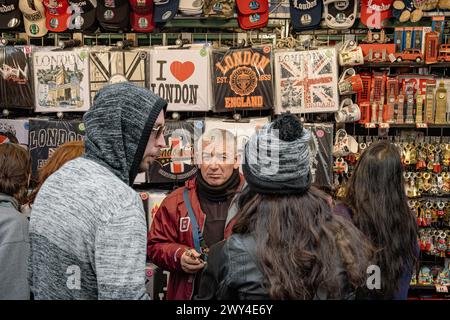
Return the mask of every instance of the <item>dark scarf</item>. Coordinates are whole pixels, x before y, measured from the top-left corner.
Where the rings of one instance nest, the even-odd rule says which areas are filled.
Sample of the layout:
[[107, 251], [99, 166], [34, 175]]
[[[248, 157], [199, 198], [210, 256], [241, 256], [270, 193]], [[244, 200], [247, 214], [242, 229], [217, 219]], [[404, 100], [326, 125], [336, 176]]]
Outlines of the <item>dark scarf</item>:
[[196, 182], [198, 195], [200, 198], [207, 199], [214, 202], [223, 202], [227, 200], [234, 195], [236, 190], [240, 183], [240, 179], [239, 170], [235, 169], [230, 177], [223, 185], [219, 186], [212, 186], [207, 183], [203, 178], [200, 171], [198, 169]]

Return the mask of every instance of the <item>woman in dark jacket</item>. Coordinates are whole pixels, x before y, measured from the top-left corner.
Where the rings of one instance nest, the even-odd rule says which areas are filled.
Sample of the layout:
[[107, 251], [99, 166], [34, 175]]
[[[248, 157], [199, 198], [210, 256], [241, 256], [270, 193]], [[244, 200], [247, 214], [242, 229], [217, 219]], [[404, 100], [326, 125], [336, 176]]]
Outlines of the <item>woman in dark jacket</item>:
[[381, 141], [370, 145], [362, 154], [346, 187], [346, 194], [343, 204], [336, 205], [335, 212], [352, 220], [357, 227], [369, 238], [376, 249], [375, 264], [379, 266], [381, 278], [381, 289], [374, 292], [362, 294], [370, 298], [393, 299], [406, 299], [411, 278], [417, 259], [419, 249], [418, 244], [418, 232], [416, 220], [408, 205], [407, 198], [404, 186], [403, 169], [399, 151], [395, 145], [386, 141]]
[[239, 204], [240, 210], [238, 220], [229, 239], [212, 247], [208, 259], [208, 263], [202, 278], [197, 299], [351, 299], [355, 290], [365, 285], [366, 273], [372, 253], [370, 244], [351, 222], [346, 219], [333, 214], [327, 195], [311, 186], [310, 160], [308, 142], [311, 134], [302, 125], [295, 116], [288, 114], [282, 116], [272, 123], [265, 126], [251, 138], [245, 148], [243, 171], [249, 187], [240, 196]]
[[[20, 212], [20, 207], [26, 199], [28, 185], [30, 177], [31, 163], [30, 157], [28, 151], [18, 144], [7, 142], [0, 145], [0, 300], [30, 300], [30, 290], [27, 278], [28, 257], [30, 249], [29, 235], [28, 234], [29, 223], [26, 216]], [[7, 141], [14, 141], [12, 138]]]

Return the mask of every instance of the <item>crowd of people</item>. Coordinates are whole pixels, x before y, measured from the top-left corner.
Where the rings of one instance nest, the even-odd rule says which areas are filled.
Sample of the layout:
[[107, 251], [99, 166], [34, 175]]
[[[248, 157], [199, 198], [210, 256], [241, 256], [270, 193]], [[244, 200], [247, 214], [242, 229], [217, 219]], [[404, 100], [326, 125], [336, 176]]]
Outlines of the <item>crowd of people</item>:
[[[132, 186], [138, 173], [148, 171], [165, 144], [164, 138], [166, 102], [152, 92], [129, 83], [107, 85], [97, 93], [91, 109], [84, 115], [86, 134], [84, 142], [70, 142], [59, 147], [40, 171], [37, 185], [30, 194], [30, 158], [28, 152], [13, 139], [5, 136], [0, 147], [0, 299], [150, 299], [145, 287], [145, 269], [147, 260], [170, 272], [167, 298], [176, 300], [249, 299], [407, 299], [410, 278], [416, 266], [418, 250], [416, 221], [408, 206], [399, 151], [389, 142], [374, 143], [363, 153], [347, 186], [344, 198], [337, 200], [312, 184], [309, 144], [311, 134], [293, 114], [285, 114], [258, 130], [246, 144], [242, 160], [238, 155], [236, 138], [230, 131], [215, 129], [204, 133], [194, 148], [194, 160], [198, 168], [196, 175], [166, 197], [155, 215], [149, 233], [141, 199]], [[380, 270], [374, 274], [368, 270]]]

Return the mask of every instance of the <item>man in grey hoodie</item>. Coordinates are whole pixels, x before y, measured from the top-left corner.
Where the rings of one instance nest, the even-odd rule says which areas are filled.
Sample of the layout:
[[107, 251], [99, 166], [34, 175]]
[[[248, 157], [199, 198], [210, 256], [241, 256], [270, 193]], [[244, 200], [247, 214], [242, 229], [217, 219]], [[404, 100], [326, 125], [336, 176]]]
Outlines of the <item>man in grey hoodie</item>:
[[30, 224], [31, 253], [29, 267], [30, 286], [35, 299], [147, 299], [145, 291], [146, 230], [145, 215], [140, 197], [131, 187], [138, 172], [146, 171], [165, 145], [163, 134], [166, 102], [148, 90], [128, 83], [119, 83], [102, 88], [95, 97], [92, 108], [85, 114], [84, 121], [86, 128], [85, 155], [69, 162], [47, 179], [37, 196], [32, 209]]

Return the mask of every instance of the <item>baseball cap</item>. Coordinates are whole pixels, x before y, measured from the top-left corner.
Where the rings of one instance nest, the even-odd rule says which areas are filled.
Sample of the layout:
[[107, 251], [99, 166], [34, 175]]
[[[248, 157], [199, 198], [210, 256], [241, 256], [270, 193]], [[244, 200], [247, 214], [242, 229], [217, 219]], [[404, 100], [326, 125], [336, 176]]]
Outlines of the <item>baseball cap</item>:
[[153, 0], [129, 0], [130, 6], [132, 11], [139, 14], [149, 14], [153, 12]]
[[299, 31], [313, 29], [317, 28], [320, 24], [322, 16], [323, 3], [322, 0], [290, 0], [290, 4], [291, 22], [294, 30]]
[[344, 29], [352, 27], [356, 19], [358, 0], [323, 0], [324, 10], [324, 19], [326, 24], [329, 28], [340, 29]]
[[268, 0], [237, 0], [236, 4], [238, 12], [238, 20], [239, 24], [242, 29], [250, 29], [263, 27], [267, 24], [269, 15], [268, 8]]
[[238, 11], [243, 14], [248, 15], [255, 13], [261, 13], [267, 11], [268, 11], [269, 4], [268, 6], [268, 0], [237, 0], [236, 3]]
[[180, 0], [179, 5], [179, 11], [184, 15], [192, 16], [196, 15], [200, 15], [203, 13], [203, 9], [204, 1], [202, 0]]
[[130, 12], [129, 4], [128, 0], [99, 0], [97, 4], [97, 8], [96, 15], [97, 19], [102, 27], [106, 30], [111, 31], [115, 31], [124, 29], [128, 28]]
[[170, 20], [177, 14], [179, 6], [179, 0], [154, 0], [154, 22], [157, 23], [164, 23]]
[[234, 16], [235, 8], [235, 1], [231, 0], [205, 0], [204, 7], [204, 15], [207, 16], [225, 18], [231, 18]]
[[263, 27], [267, 24], [269, 15], [268, 11], [264, 13], [255, 13], [250, 15], [246, 15], [238, 14], [238, 21], [241, 28], [245, 30], [259, 28]]
[[69, 7], [69, 3], [65, 0], [43, 0], [42, 2], [47, 12], [54, 15], [61, 15], [67, 13], [67, 8]]
[[152, 12], [148, 14], [141, 14], [133, 12], [132, 11], [130, 18], [130, 22], [132, 30], [136, 32], [152, 32], [154, 28], [153, 19], [153, 12]]
[[14, 29], [20, 26], [22, 19], [22, 15], [19, 9], [19, 0], [0, 0], [0, 29]]
[[93, 29], [96, 25], [96, 14], [97, 0], [67, 0], [70, 6], [70, 10], [73, 14], [72, 15], [72, 19], [69, 20], [68, 28], [71, 30], [89, 30]]
[[394, 0], [362, 0], [361, 5], [361, 17], [360, 15], [361, 22], [369, 28], [381, 29], [383, 26], [383, 21], [391, 17], [392, 17], [392, 13], [391, 6]]
[[68, 21], [72, 13], [68, 13], [69, 4], [67, 0], [44, 0], [43, 2], [46, 12], [46, 26], [49, 31], [56, 32], [62, 32], [68, 29]]
[[152, 32], [154, 28], [153, 17], [153, 0], [129, 0], [130, 4], [131, 10], [130, 22], [132, 30], [136, 32]]
[[23, 13], [25, 30], [28, 36], [33, 37], [41, 37], [48, 33], [46, 26], [45, 8], [40, 0], [19, 0], [19, 7], [21, 12]]

